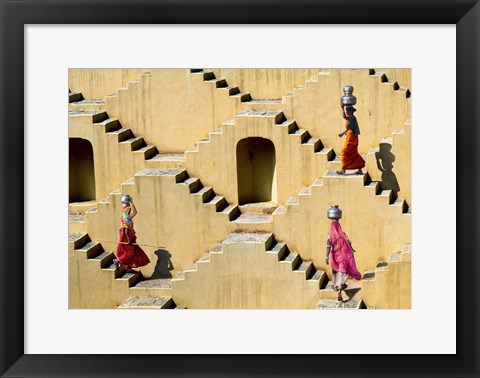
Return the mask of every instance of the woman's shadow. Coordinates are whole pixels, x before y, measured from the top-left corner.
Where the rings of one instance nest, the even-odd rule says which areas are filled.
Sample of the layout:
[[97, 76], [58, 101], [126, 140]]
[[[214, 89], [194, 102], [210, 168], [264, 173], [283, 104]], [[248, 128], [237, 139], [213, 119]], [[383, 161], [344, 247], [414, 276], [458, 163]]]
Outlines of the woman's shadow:
[[171, 271], [175, 269], [171, 260], [172, 255], [168, 251], [164, 249], [159, 249], [154, 252], [157, 257], [157, 261], [155, 266], [154, 271], [150, 279], [159, 279], [172, 278]]
[[393, 163], [395, 160], [395, 155], [391, 152], [392, 144], [385, 142], [379, 143], [379, 151], [375, 153], [376, 160], [378, 169], [382, 172], [380, 186], [381, 190], [390, 190], [393, 192], [394, 198], [397, 198], [397, 194], [400, 190], [397, 178], [393, 171]]

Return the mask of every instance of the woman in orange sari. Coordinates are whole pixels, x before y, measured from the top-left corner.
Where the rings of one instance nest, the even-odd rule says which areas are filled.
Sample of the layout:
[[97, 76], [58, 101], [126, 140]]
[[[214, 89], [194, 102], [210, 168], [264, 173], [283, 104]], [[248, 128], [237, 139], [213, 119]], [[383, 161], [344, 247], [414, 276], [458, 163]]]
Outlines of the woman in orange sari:
[[358, 152], [358, 148], [360, 131], [356, 117], [352, 114], [357, 110], [352, 106], [342, 107], [342, 113], [343, 117], [346, 121], [346, 130], [338, 136], [342, 137], [346, 134], [347, 136], [341, 153], [342, 165], [342, 169], [336, 172], [338, 174], [344, 174], [347, 169], [357, 169], [357, 174], [363, 174], [362, 168], [365, 167], [365, 161]]

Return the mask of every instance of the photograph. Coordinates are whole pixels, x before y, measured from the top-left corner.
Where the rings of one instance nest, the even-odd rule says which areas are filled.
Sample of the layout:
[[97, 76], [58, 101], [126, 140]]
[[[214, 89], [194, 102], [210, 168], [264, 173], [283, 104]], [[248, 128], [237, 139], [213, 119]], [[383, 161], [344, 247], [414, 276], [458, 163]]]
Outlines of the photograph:
[[359, 68], [69, 68], [68, 73], [68, 188], [68, 309], [269, 309], [356, 310], [411, 309], [412, 189], [411, 177], [412, 69], [393, 67]]

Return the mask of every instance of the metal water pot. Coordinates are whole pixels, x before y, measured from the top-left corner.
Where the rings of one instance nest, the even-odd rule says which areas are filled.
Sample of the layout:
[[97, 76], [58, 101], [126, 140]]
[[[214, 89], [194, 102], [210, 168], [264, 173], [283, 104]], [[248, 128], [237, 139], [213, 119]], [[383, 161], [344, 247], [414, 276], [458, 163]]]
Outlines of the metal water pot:
[[342, 218], [342, 211], [343, 210], [339, 209], [339, 205], [332, 205], [330, 209], [329, 209], [327, 213], [327, 217], [332, 220], [338, 220]]
[[127, 195], [122, 196], [121, 201], [121, 203], [126, 204], [131, 204], [131, 203], [133, 200], [131, 196], [127, 194]]
[[343, 87], [344, 94], [345, 95], [341, 97], [341, 105], [352, 106], [356, 104], [357, 103], [357, 99], [356, 98], [353, 94], [354, 87], [352, 86], [348, 86], [348, 85]]

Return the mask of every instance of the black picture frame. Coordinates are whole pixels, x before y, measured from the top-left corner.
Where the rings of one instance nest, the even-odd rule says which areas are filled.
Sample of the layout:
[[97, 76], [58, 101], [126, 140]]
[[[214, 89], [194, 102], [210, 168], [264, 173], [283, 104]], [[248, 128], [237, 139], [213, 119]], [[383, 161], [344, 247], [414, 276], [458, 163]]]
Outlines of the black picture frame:
[[[205, 377], [216, 376], [239, 377], [341, 377], [479, 377], [479, 238], [479, 114], [480, 6], [477, 0], [443, 0], [413, 1], [363, 0], [326, 1], [318, 0], [229, 1], [199, 0], [140, 1], [124, 0], [78, 1], [0, 0], [1, 26], [1, 48], [0, 203], [0, 283], [1, 287], [0, 348], [0, 377], [139, 377], [144, 376]], [[451, 355], [244, 355], [24, 355], [24, 197], [24, 24], [212, 24], [225, 22], [247, 24], [456, 24], [457, 57], [456, 178], [457, 199], [456, 261], [457, 271], [457, 354]], [[453, 180], [451, 171], [447, 177]], [[444, 206], [454, 206], [448, 202]]]

